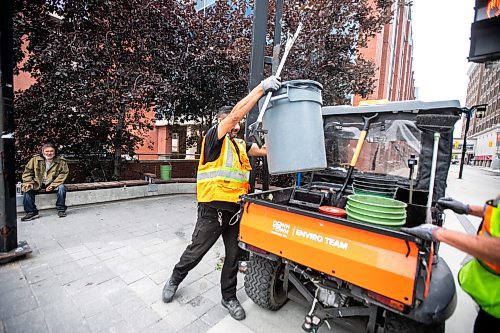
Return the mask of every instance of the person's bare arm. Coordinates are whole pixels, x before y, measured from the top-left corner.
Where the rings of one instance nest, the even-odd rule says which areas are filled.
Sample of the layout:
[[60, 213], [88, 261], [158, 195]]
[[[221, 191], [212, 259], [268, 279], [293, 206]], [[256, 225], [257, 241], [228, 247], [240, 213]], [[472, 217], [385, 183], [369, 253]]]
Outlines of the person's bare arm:
[[241, 100], [234, 106], [229, 115], [225, 118], [218, 124], [217, 133], [219, 139], [223, 138], [229, 131], [236, 126], [253, 107], [259, 100], [264, 94], [264, 90], [260, 84], [254, 88], [246, 97]]
[[472, 215], [477, 217], [481, 217], [482, 218], [484, 214], [484, 206], [478, 205], [469, 205], [469, 209], [470, 209], [469, 215]]
[[251, 156], [266, 156], [267, 154], [267, 149], [265, 145], [259, 148], [259, 147], [256, 143], [252, 143], [252, 145], [250, 149], [248, 151], [248, 155]]
[[443, 242], [469, 254], [478, 259], [490, 262], [496, 265], [500, 265], [500, 237], [488, 237], [476, 235], [470, 235], [456, 231], [440, 228], [434, 232], [434, 238], [438, 241]]

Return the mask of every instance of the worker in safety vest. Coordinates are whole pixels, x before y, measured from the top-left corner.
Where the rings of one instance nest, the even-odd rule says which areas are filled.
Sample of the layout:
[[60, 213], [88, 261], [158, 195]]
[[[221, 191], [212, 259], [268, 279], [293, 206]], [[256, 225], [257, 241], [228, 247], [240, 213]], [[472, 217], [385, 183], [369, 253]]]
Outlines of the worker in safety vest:
[[221, 274], [222, 305], [226, 308], [234, 319], [241, 320], [245, 318], [245, 312], [236, 296], [239, 250], [238, 245], [239, 221], [238, 217], [240, 196], [249, 192], [249, 175], [251, 168], [248, 156], [266, 156], [266, 148], [236, 138], [240, 128], [239, 124], [242, 119], [267, 92], [279, 90], [281, 83], [277, 77], [271, 76], [263, 81], [233, 107], [223, 107], [218, 114], [218, 123], [208, 130], [203, 140], [197, 176], [198, 217], [191, 241], [181, 256], [179, 261], [174, 268], [171, 276], [163, 288], [162, 298], [165, 303], [171, 302], [179, 285], [187, 275], [202, 259], [221, 235], [223, 239], [225, 248], [225, 256]]
[[412, 228], [400, 228], [405, 232], [424, 239], [442, 242], [446, 243], [475, 257], [462, 267], [458, 275], [458, 280], [463, 290], [469, 294], [480, 307], [474, 326], [474, 333], [496, 331], [500, 325], [500, 206], [500, 195], [496, 199], [487, 201], [484, 206], [472, 205], [467, 205], [450, 198], [442, 198], [438, 200], [438, 204], [445, 209], [450, 209], [459, 214], [468, 214], [484, 218], [476, 236], [450, 230], [430, 224], [425, 224]]

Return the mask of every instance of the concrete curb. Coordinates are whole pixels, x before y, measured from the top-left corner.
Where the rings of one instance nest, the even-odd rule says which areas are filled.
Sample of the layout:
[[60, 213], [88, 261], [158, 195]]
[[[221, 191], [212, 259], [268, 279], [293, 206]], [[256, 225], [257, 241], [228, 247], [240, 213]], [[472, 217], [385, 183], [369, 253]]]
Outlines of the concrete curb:
[[[126, 186], [117, 188], [99, 189], [67, 192], [66, 203], [67, 207], [122, 200], [155, 196], [175, 194], [196, 194], [196, 183], [167, 183], [165, 184], [154, 184], [129, 187]], [[50, 209], [55, 208], [56, 197], [56, 193], [48, 193], [36, 196], [36, 205], [39, 210]], [[23, 197], [20, 195], [16, 197], [17, 212], [20, 213], [24, 212], [23, 205]]]

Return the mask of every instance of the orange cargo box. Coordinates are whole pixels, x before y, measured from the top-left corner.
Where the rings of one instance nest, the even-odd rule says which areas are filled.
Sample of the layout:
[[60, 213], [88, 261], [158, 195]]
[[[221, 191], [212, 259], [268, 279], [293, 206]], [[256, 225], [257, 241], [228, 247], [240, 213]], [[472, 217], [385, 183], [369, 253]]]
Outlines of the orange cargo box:
[[415, 298], [416, 282], [419, 266], [419, 249], [413, 238], [393, 229], [369, 225], [313, 212], [298, 211], [293, 208], [280, 209], [277, 205], [263, 205], [247, 198], [241, 220], [240, 231], [240, 242], [256, 247], [304, 266], [311, 268], [398, 301], [407, 305], [412, 305]]

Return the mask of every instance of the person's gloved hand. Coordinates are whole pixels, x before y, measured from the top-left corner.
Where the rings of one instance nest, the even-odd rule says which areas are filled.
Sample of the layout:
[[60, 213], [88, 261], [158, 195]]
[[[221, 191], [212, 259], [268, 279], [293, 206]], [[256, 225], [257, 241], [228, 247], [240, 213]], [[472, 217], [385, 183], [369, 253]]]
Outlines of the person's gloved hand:
[[404, 232], [420, 238], [426, 240], [433, 241], [437, 241], [436, 234], [437, 230], [441, 229], [441, 227], [431, 224], [426, 223], [428, 224], [423, 224], [415, 227], [409, 228], [407, 228], [403, 227], [399, 229]]
[[470, 213], [470, 209], [469, 205], [463, 203], [451, 198], [452, 197], [443, 197], [445, 198], [440, 198], [436, 203], [444, 209], [449, 209], [453, 211], [458, 214], [468, 214]]
[[273, 92], [279, 89], [281, 86], [280, 78], [279, 78], [275, 76], [271, 76], [265, 79], [260, 83], [265, 93], [268, 93], [269, 91], [273, 91]]

